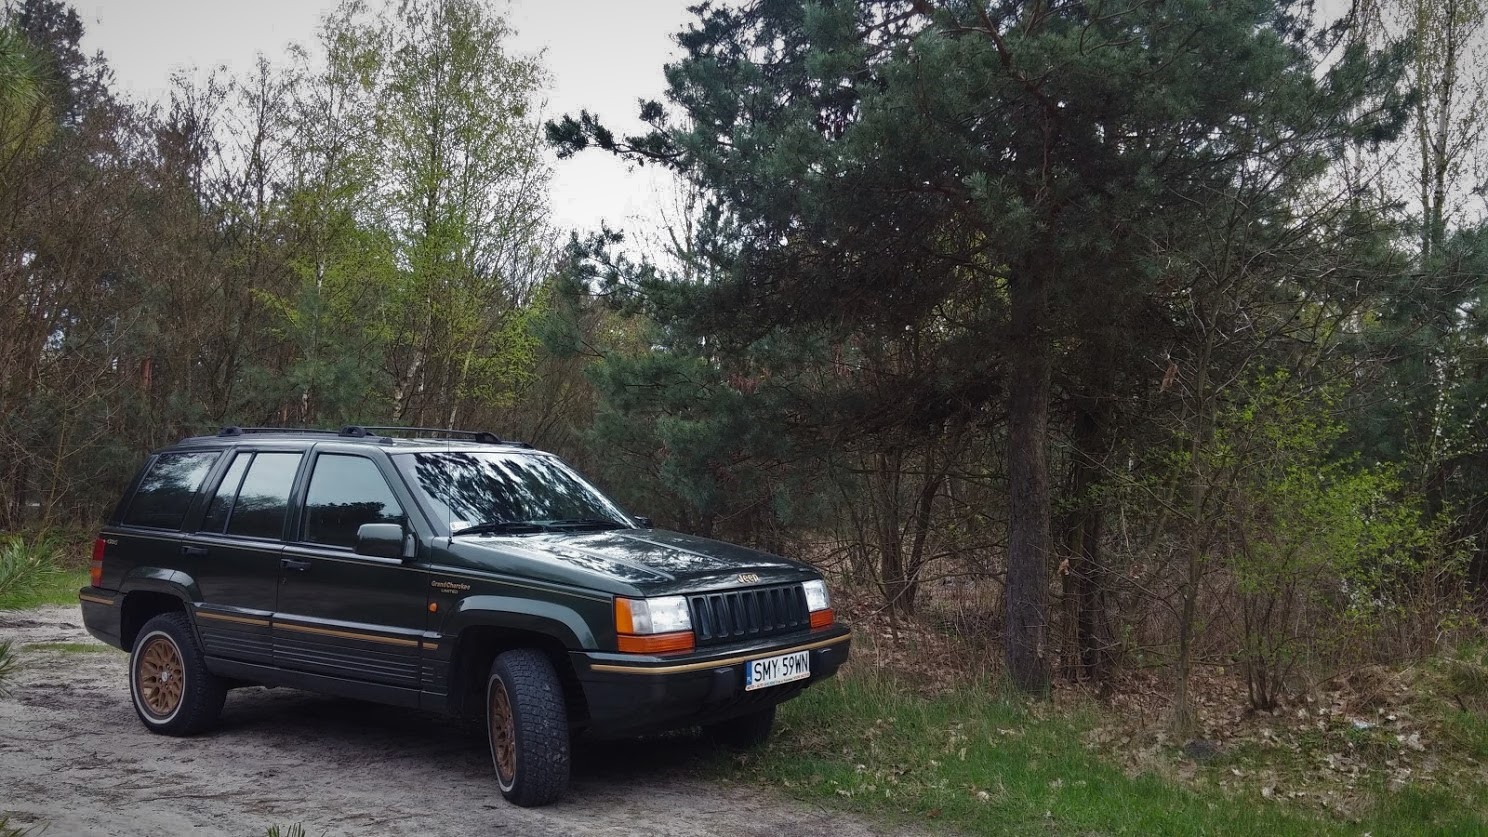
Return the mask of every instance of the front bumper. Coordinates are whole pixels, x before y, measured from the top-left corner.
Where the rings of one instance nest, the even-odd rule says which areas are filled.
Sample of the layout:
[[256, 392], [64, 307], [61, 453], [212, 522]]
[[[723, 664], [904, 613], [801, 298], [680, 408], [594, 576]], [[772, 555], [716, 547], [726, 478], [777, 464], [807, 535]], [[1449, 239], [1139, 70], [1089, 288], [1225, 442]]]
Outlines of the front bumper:
[[[600, 737], [636, 735], [716, 722], [764, 709], [796, 696], [808, 686], [832, 676], [850, 655], [850, 630], [839, 626], [744, 644], [716, 647], [681, 655], [655, 656], [597, 652], [571, 652], [573, 666], [582, 687], [588, 710], [587, 732]], [[744, 667], [747, 661], [799, 651], [810, 652], [810, 678], [754, 691], [744, 691]]]

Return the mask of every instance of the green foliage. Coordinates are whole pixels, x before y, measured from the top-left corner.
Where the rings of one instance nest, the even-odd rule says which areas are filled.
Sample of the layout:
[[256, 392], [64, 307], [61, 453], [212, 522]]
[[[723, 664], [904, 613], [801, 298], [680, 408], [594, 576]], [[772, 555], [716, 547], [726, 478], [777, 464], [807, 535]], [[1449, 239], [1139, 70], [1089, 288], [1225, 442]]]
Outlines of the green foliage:
[[[86, 572], [64, 571], [58, 567], [58, 556], [62, 541], [44, 536], [29, 539], [18, 535], [0, 536], [0, 611], [18, 610], [46, 605], [75, 603], [78, 590], [88, 582]], [[4, 641], [0, 643], [0, 693], [4, 693], [17, 667], [16, 650], [12, 642]]]
[[50, 118], [46, 111], [50, 104], [45, 93], [45, 69], [25, 37], [11, 22], [8, 14], [0, 14], [0, 157], [32, 152], [50, 136]]
[[1266, 594], [1304, 579], [1341, 581], [1348, 611], [1369, 618], [1398, 614], [1394, 585], [1418, 578], [1432, 542], [1429, 531], [1422, 531], [1420, 511], [1399, 500], [1405, 492], [1396, 469], [1385, 466], [1367, 467], [1334, 452], [1346, 429], [1336, 418], [1337, 391], [1309, 392], [1298, 387], [1286, 373], [1276, 373], [1253, 384], [1245, 401], [1222, 416], [1209, 452], [1213, 460], [1208, 469], [1235, 477], [1226, 510], [1227, 525], [1234, 526], [1237, 547], [1231, 564], [1245, 593]]
[[1221, 411], [1209, 442], [1199, 448], [1203, 461], [1193, 466], [1186, 451], [1169, 462], [1181, 472], [1200, 474], [1206, 499], [1203, 518], [1192, 523], [1214, 531], [1205, 541], [1220, 566], [1232, 575], [1239, 599], [1243, 638], [1239, 652], [1255, 707], [1270, 710], [1293, 685], [1287, 682], [1299, 663], [1327, 667], [1336, 650], [1349, 640], [1368, 636], [1380, 624], [1405, 618], [1420, 602], [1415, 593], [1462, 574], [1461, 562], [1443, 561], [1436, 549], [1437, 542], [1392, 466], [1363, 466], [1357, 458], [1337, 453], [1347, 428], [1337, 417], [1339, 389], [1307, 387], [1280, 370], [1252, 381], [1235, 404]]
[[[53, 550], [45, 541], [29, 542], [18, 535], [0, 538], [0, 611], [16, 609], [33, 605], [38, 599], [38, 591], [45, 590], [52, 576], [61, 575], [55, 568]], [[8, 683], [15, 673], [17, 664], [14, 645], [9, 641], [0, 641], [0, 695], [8, 692]]]
[[54, 586], [53, 581], [56, 576], [63, 575], [56, 565], [56, 544], [47, 538], [29, 539], [19, 535], [0, 536], [0, 609], [16, 609], [35, 599], [38, 592]]

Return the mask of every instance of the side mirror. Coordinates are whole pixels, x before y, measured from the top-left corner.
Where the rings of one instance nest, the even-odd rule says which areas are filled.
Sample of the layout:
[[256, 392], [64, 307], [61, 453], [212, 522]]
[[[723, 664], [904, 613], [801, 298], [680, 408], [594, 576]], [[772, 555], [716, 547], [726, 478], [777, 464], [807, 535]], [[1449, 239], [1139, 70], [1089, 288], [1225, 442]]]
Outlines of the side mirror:
[[632, 515], [632, 519], [638, 523], [641, 528], [649, 529], [654, 528], [651, 518], [646, 516]]
[[376, 557], [389, 558], [404, 558], [405, 533], [402, 525], [394, 523], [369, 523], [360, 525], [357, 531], [355, 547], [355, 553]]

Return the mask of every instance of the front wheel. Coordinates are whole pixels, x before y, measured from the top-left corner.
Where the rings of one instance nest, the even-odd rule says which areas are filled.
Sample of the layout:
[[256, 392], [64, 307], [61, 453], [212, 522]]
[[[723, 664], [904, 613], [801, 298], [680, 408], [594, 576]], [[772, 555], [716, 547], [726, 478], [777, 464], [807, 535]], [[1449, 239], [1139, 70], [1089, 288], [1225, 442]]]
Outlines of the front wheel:
[[130, 687], [134, 707], [143, 724], [153, 732], [176, 736], [192, 735], [210, 728], [220, 716], [227, 690], [225, 682], [207, 670], [204, 656], [196, 644], [191, 626], [185, 614], [177, 612], [158, 615], [145, 624], [135, 639], [130, 661]]
[[566, 793], [570, 774], [570, 741], [565, 702], [561, 684], [551, 663], [545, 654], [533, 649], [518, 649], [499, 654], [491, 667], [487, 691], [487, 723], [492, 757], [502, 794], [510, 802], [525, 807], [541, 806], [556, 801]]
[[715, 743], [735, 749], [749, 749], [763, 745], [770, 736], [777, 708], [773, 705], [768, 708], [709, 725], [704, 726], [704, 735]]

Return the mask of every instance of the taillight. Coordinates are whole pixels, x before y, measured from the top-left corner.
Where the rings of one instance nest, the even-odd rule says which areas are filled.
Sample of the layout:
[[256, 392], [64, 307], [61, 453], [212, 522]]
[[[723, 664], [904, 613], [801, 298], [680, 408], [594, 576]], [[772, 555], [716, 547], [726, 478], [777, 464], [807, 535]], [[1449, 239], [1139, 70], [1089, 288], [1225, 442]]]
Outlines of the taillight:
[[103, 563], [106, 547], [106, 541], [100, 536], [94, 542], [90, 567], [90, 582], [93, 587], [100, 587], [103, 576]]

